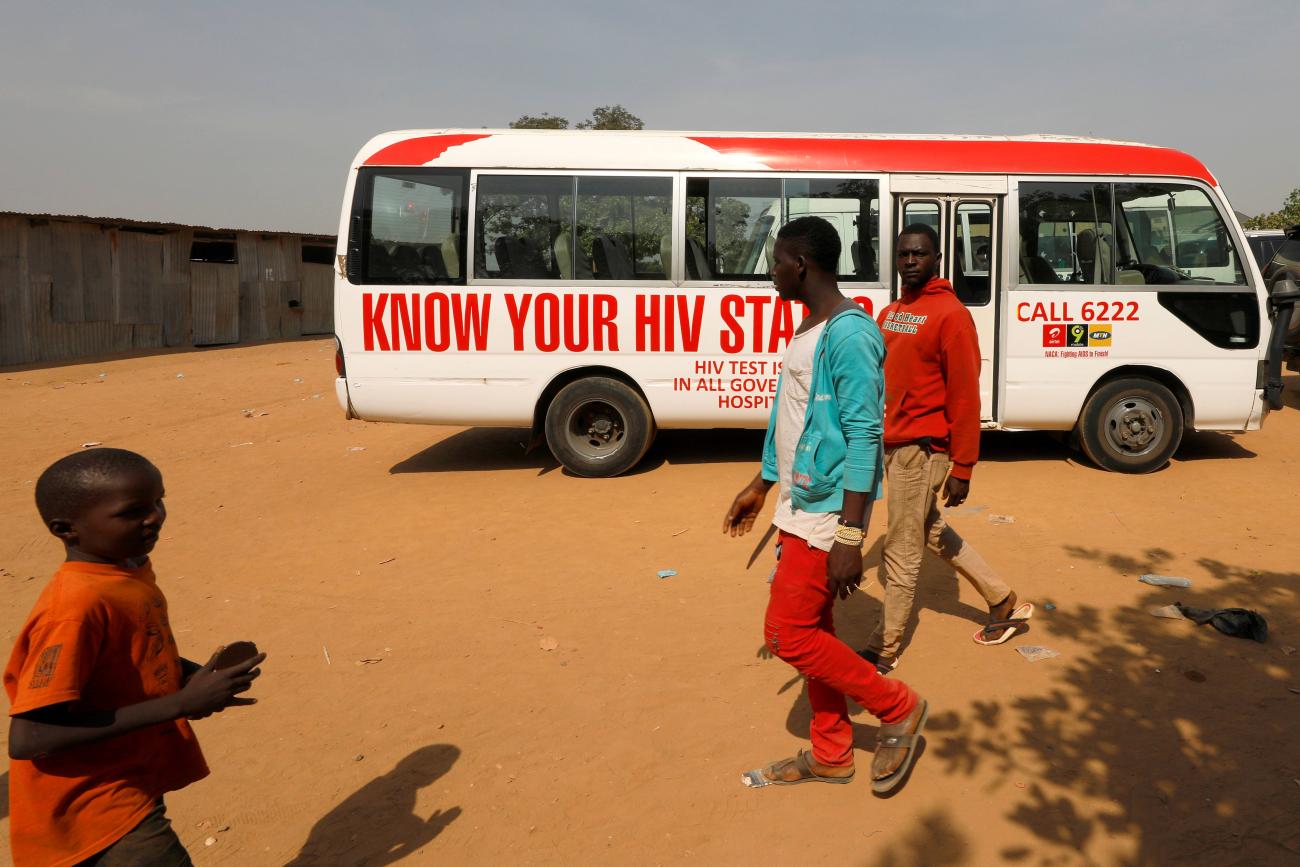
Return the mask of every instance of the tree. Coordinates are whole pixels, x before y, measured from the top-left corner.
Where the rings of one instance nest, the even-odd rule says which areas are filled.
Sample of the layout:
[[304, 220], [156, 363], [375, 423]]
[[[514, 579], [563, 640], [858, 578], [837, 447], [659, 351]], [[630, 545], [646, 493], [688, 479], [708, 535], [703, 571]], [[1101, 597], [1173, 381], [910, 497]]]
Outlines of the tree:
[[508, 125], [511, 129], [569, 129], [569, 122], [565, 117], [553, 116], [548, 113], [543, 112], [540, 116], [524, 115]]
[[1247, 220], [1242, 224], [1244, 229], [1286, 229], [1300, 223], [1300, 187], [1291, 191], [1280, 210], [1275, 212], [1262, 214]]
[[[591, 118], [577, 123], [575, 128], [585, 130], [639, 130], [644, 128], [644, 122], [619, 104], [596, 107], [591, 114]], [[524, 115], [508, 125], [513, 129], [570, 129], [570, 124], [566, 118], [543, 112], [540, 116]]]
[[579, 122], [577, 128], [582, 129], [605, 130], [640, 130], [644, 128], [644, 122], [627, 110], [620, 103], [610, 106], [603, 106], [593, 109], [591, 119]]

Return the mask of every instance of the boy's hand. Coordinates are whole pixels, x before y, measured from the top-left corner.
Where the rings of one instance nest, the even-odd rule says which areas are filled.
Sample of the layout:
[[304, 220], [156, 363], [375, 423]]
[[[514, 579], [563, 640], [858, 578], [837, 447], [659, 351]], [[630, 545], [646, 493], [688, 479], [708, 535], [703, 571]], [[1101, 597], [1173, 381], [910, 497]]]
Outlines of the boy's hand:
[[843, 544], [837, 541], [833, 544], [827, 560], [827, 586], [832, 595], [844, 600], [859, 588], [862, 577], [862, 557], [860, 548]]
[[736, 496], [724, 519], [722, 532], [733, 537], [742, 536], [751, 530], [764, 504], [768, 487], [760, 481], [757, 485], [753, 481]]
[[944, 493], [945, 497], [945, 506], [950, 508], [962, 505], [968, 497], [970, 485], [969, 480], [959, 479], [949, 475], [946, 480]]
[[177, 695], [181, 715], [191, 719], [199, 719], [233, 706], [242, 706], [256, 703], [256, 698], [238, 698], [240, 694], [250, 689], [252, 683], [261, 673], [257, 666], [266, 659], [266, 653], [260, 653], [246, 661], [227, 668], [214, 669], [215, 656], [209, 663], [193, 673]]

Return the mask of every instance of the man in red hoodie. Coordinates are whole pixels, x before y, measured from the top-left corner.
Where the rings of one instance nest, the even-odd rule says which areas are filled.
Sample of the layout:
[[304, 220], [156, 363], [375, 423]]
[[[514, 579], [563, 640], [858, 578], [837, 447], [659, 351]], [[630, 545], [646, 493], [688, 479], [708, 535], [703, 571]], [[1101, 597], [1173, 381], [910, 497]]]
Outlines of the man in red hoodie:
[[881, 312], [878, 319], [886, 344], [884, 445], [888, 504], [888, 524], [879, 576], [884, 589], [884, 616], [862, 654], [884, 674], [894, 667], [912, 609], [923, 556], [927, 547], [943, 558], [978, 590], [990, 608], [989, 624], [974, 635], [978, 644], [995, 644], [1007, 640], [1032, 612], [1032, 604], [1018, 605], [1016, 594], [998, 577], [979, 554], [945, 523], [938, 504], [941, 493], [948, 508], [962, 504], [968, 495], [972, 470], [978, 459], [980, 427], [980, 354], [975, 323], [947, 280], [937, 277], [940, 257], [937, 233], [927, 225], [915, 224], [904, 228], [896, 244], [897, 267], [902, 282], [903, 294]]

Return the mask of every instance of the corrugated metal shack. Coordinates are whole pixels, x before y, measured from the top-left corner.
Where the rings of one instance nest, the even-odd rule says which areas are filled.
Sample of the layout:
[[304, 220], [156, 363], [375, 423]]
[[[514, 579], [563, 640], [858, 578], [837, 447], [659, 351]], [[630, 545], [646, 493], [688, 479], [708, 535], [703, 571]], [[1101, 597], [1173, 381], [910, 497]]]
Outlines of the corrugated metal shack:
[[0, 212], [0, 365], [51, 362], [142, 349], [223, 344], [332, 333], [333, 236], [250, 231], [116, 219]]

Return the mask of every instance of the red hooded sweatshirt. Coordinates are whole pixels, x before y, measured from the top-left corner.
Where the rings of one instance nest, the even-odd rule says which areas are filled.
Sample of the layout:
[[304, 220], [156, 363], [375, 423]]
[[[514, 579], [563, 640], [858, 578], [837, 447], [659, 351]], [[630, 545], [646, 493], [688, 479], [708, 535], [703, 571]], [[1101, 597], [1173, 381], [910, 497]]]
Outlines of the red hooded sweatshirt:
[[970, 313], [955, 295], [949, 281], [935, 277], [918, 291], [909, 291], [883, 309], [878, 319], [886, 344], [884, 443], [887, 449], [929, 437], [933, 449], [949, 452], [952, 463], [951, 476], [968, 480], [979, 455], [980, 411], [979, 377], [981, 361], [976, 328]]

